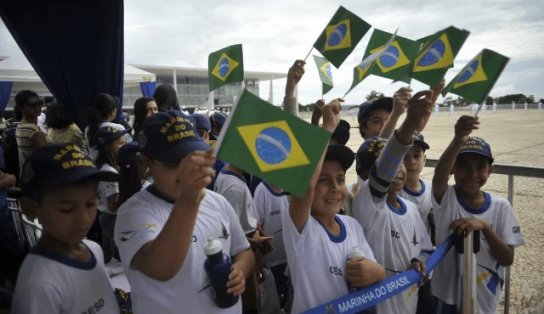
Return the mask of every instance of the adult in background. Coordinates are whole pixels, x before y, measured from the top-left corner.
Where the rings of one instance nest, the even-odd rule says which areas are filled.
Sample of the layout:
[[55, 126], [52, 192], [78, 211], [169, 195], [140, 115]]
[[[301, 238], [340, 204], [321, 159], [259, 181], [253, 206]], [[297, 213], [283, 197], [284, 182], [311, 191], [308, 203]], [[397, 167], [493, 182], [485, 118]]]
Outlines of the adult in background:
[[47, 140], [51, 143], [68, 143], [77, 145], [85, 151], [87, 150], [87, 144], [81, 130], [75, 123], [66, 106], [57, 102], [53, 102], [47, 106], [45, 123], [48, 128]]
[[158, 107], [158, 111], [162, 112], [170, 110], [174, 110], [181, 111], [180, 107], [176, 92], [173, 86], [169, 84], [160, 84], [156, 89], [153, 95]]
[[134, 136], [134, 140], [139, 141], [141, 136], [142, 130], [142, 125], [145, 119], [149, 117], [158, 112], [158, 108], [157, 104], [153, 98], [145, 97], [141, 97], [136, 100], [134, 104], [134, 119], [133, 126]]
[[[22, 90], [15, 96], [16, 110], [22, 114], [22, 118], [17, 126], [15, 133], [18, 150], [19, 164], [19, 169], [21, 169], [28, 157], [37, 149], [46, 144], [46, 135], [40, 129], [37, 124], [37, 117], [41, 114], [43, 102], [35, 92], [30, 90]], [[20, 176], [21, 171], [19, 173]]]

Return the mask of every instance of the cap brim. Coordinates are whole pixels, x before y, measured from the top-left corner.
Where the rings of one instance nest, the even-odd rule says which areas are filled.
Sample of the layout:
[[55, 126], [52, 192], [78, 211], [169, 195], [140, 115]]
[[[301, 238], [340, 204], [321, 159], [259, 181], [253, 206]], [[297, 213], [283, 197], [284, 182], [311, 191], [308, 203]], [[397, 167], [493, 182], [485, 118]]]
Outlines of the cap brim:
[[418, 144], [420, 146], [425, 150], [427, 150], [431, 147], [425, 142], [420, 140], [414, 140], [414, 144]]
[[464, 154], [475, 154], [480, 155], [486, 157], [490, 160], [491, 164], [492, 162], [493, 164], [494, 158], [488, 154], [485, 153], [480, 151], [472, 150], [463, 150], [458, 153], [458, 156]]
[[353, 151], [349, 148], [343, 145], [329, 145], [325, 156], [325, 160], [331, 160], [338, 161], [341, 165], [344, 171], [350, 168], [354, 161], [355, 155]]
[[201, 139], [195, 139], [195, 140], [180, 142], [175, 145], [171, 145], [168, 149], [163, 150], [159, 152], [149, 152], [144, 151], [144, 154], [156, 159], [161, 162], [168, 163], [176, 163], [180, 161], [184, 158], [191, 153], [195, 151], [206, 151], [209, 149], [209, 145]]

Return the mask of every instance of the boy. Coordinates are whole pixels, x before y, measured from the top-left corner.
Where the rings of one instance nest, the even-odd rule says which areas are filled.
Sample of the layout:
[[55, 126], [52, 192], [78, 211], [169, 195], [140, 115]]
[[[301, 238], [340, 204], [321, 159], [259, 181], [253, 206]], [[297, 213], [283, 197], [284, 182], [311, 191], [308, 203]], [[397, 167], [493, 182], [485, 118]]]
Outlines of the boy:
[[[291, 196], [289, 210], [283, 213], [283, 237], [294, 290], [292, 313], [299, 313], [349, 293], [348, 286], [355, 289], [370, 285], [385, 278], [383, 267], [376, 262], [360, 225], [351, 217], [337, 214], [348, 194], [345, 182], [345, 172], [353, 163], [354, 153], [344, 145], [329, 145], [319, 162], [305, 194], [301, 197]], [[337, 99], [323, 107], [323, 128], [332, 133], [338, 125], [341, 100]], [[348, 260], [348, 256], [355, 245], [363, 251], [364, 257]]]
[[403, 161], [407, 172], [406, 182], [403, 188], [399, 193], [399, 195], [415, 204], [418, 210], [422, 220], [430, 236], [431, 234], [431, 228], [430, 213], [432, 208], [431, 199], [431, 182], [429, 181], [420, 179], [420, 175], [424, 167], [425, 167], [426, 159], [425, 151], [429, 149], [429, 145], [424, 140], [424, 136], [419, 132], [414, 134], [413, 143], [413, 147], [406, 154]]
[[[377, 261], [384, 265], [387, 278], [411, 267], [424, 274], [426, 255], [433, 250], [432, 245], [417, 209], [413, 203], [397, 196], [404, 185], [406, 178], [406, 170], [402, 162], [403, 157], [411, 148], [413, 132], [424, 128], [432, 109], [432, 91], [423, 91], [415, 94], [407, 103], [407, 117], [399, 128], [388, 141], [380, 138], [370, 138], [363, 143], [357, 153], [357, 172], [360, 177], [368, 173], [370, 179], [363, 182], [361, 190], [356, 196], [353, 202], [353, 216], [362, 226]], [[377, 305], [378, 313], [415, 313], [417, 304], [417, 294], [412, 290], [417, 288], [413, 287]]]
[[[440, 158], [436, 167], [432, 185], [432, 199], [436, 228], [436, 242], [442, 242], [449, 236], [450, 230], [460, 235], [476, 230], [480, 230], [480, 251], [476, 254], [477, 266], [477, 312], [482, 314], [487, 313], [496, 313], [501, 289], [501, 284], [504, 279], [504, 267], [512, 265], [514, 257], [514, 246], [524, 245], [524, 239], [512, 208], [507, 200], [493, 196], [481, 190], [492, 172], [493, 158], [489, 144], [479, 137], [469, 137], [470, 133], [479, 127], [478, 117], [461, 116], [455, 126], [455, 136]], [[459, 294], [458, 283], [455, 278], [455, 266], [451, 250], [434, 272], [431, 284], [433, 294], [436, 298], [437, 311], [441, 310], [445, 313], [455, 313]], [[449, 176], [453, 173], [456, 185], [448, 185]]]
[[220, 309], [214, 303], [204, 268], [206, 258], [204, 247], [208, 238], [218, 238], [222, 243], [223, 253], [232, 257], [232, 269], [227, 282], [227, 293], [241, 295], [245, 287], [245, 278], [253, 267], [254, 257], [233, 209], [223, 197], [204, 188], [209, 184], [214, 174], [212, 167], [214, 159], [208, 145], [196, 132], [192, 120], [189, 116], [177, 111], [158, 112], [144, 121], [141, 147], [143, 155], [149, 164], [154, 184], [132, 196], [118, 209], [118, 217], [115, 227], [115, 238], [132, 291], [134, 313], [176, 313], [193, 310], [203, 313], [241, 313], [241, 302], [227, 309]]
[[209, 142], [210, 138], [209, 134], [211, 129], [211, 124], [209, 120], [206, 116], [202, 114], [195, 113], [191, 115], [195, 122], [195, 127], [197, 130], [198, 134], [202, 137], [205, 142]]
[[371, 137], [375, 137], [379, 135], [384, 125], [393, 109], [393, 98], [389, 97], [383, 97], [372, 101], [362, 103], [359, 107], [357, 118], [359, 125], [359, 131], [362, 138], [367, 139]]
[[56, 144], [42, 147], [27, 159], [22, 172], [23, 209], [28, 216], [37, 216], [43, 228], [42, 235], [37, 244], [26, 257], [20, 270], [15, 290], [12, 308], [12, 313], [95, 313], [119, 313], [119, 308], [108, 279], [103, 261], [102, 251], [97, 243], [84, 239], [95, 219], [97, 212], [98, 182], [118, 179], [115, 174], [99, 171], [90, 158], [76, 145]]

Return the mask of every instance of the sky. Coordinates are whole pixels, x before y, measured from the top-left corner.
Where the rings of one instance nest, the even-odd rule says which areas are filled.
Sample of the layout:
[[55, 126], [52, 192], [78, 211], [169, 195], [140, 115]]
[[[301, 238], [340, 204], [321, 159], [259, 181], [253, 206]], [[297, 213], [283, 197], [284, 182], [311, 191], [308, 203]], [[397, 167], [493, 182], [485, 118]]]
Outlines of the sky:
[[[139, 64], [206, 68], [208, 54], [229, 45], [241, 43], [243, 47], [245, 69], [252, 71], [286, 72], [296, 59], [302, 59], [307, 55], [316, 40], [340, 4], [376, 28], [393, 33], [398, 27], [398, 35], [416, 40], [452, 25], [471, 32], [455, 61], [454, 67], [446, 73], [446, 82], [452, 79], [468, 61], [485, 47], [512, 58], [489, 95], [495, 97], [512, 94], [534, 95], [537, 100], [544, 97], [544, 0], [484, 0], [430, 1], [364, 0], [344, 1], [316, 0], [296, 1], [292, 0], [254, 1], [232, 0], [228, 1], [208, 0], [191, 1], [167, 0], [156, 1], [130, 0], [125, 2], [125, 62], [129, 64]], [[343, 96], [350, 86], [353, 78], [353, 69], [361, 60], [372, 32], [371, 28], [339, 69], [333, 69], [334, 88], [325, 96], [325, 100]], [[406, 84], [401, 82], [393, 83], [388, 79], [372, 76], [365, 79], [345, 97], [346, 104], [360, 104], [371, 91], [376, 90], [391, 95]], [[310, 55], [305, 66], [306, 72], [299, 85], [298, 92], [299, 102], [305, 104], [314, 102], [321, 97], [321, 84], [315, 63]], [[0, 57], [22, 54], [4, 24], [0, 22]], [[283, 97], [285, 80], [274, 80], [274, 104], [280, 103]], [[262, 81], [260, 87], [260, 96], [267, 100], [269, 93], [269, 81]], [[429, 87], [413, 80], [411, 86], [414, 92]], [[311, 54], [320, 54], [314, 49]]]

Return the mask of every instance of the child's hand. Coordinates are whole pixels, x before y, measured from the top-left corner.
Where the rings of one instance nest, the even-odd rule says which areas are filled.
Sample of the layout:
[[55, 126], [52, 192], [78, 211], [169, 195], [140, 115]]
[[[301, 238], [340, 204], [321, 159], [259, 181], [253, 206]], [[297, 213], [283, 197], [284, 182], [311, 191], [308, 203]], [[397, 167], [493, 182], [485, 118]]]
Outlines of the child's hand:
[[415, 270], [423, 275], [425, 275], [426, 267], [425, 263], [416, 259], [413, 259], [410, 265], [410, 269], [414, 269]]
[[305, 61], [301, 60], [296, 60], [293, 65], [289, 70], [287, 75], [286, 92], [285, 96], [288, 97], [292, 97], [294, 94], [295, 89], [300, 80], [306, 71], [304, 69]]
[[394, 112], [400, 115], [404, 112], [407, 104], [412, 95], [411, 94], [412, 90], [408, 87], [403, 87], [396, 91], [393, 97], [393, 112]]
[[408, 102], [407, 105], [407, 115], [406, 119], [403, 123], [404, 127], [409, 130], [421, 132], [425, 127], [430, 116], [432, 112], [433, 106], [431, 100], [433, 96], [433, 92], [429, 90], [417, 92]]
[[245, 290], [245, 277], [243, 273], [237, 266], [233, 265], [230, 272], [226, 286], [227, 286], [227, 293], [236, 296], [242, 295], [242, 294]]
[[213, 156], [213, 150], [207, 151], [195, 151], [184, 158], [178, 166], [177, 170], [178, 176], [178, 181], [180, 185], [180, 193], [179, 198], [186, 202], [195, 202], [198, 204], [205, 194], [204, 189], [210, 184], [215, 173], [212, 167], [215, 160]]
[[445, 79], [442, 79], [438, 85], [431, 89], [433, 93], [433, 95], [431, 99], [432, 105], [434, 106], [437, 100], [437, 99], [443, 90], [445, 86]]
[[374, 277], [372, 273], [374, 269], [376, 263], [370, 260], [363, 257], [358, 257], [349, 259], [346, 263], [346, 278], [352, 286], [357, 288], [367, 286], [375, 282]]
[[467, 140], [472, 131], [478, 129], [478, 125], [481, 123], [478, 121], [478, 117], [464, 115], [459, 118], [455, 126], [455, 138], [460, 141], [463, 145]]
[[335, 130], [339, 123], [340, 119], [340, 114], [341, 104], [344, 100], [340, 98], [336, 98], [323, 107], [323, 128], [331, 133]]
[[319, 125], [319, 121], [321, 118], [323, 114], [323, 108], [325, 105], [324, 101], [323, 99], [319, 99], [314, 105], [311, 119], [311, 123], [314, 125]]
[[455, 232], [459, 235], [467, 236], [470, 232], [475, 231], [483, 230], [490, 227], [486, 221], [470, 217], [472, 218], [463, 218], [456, 220], [451, 223], [450, 228], [453, 232]]

